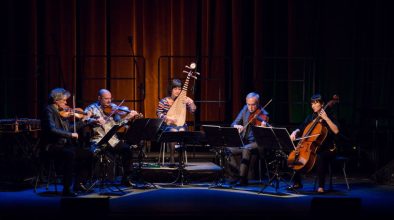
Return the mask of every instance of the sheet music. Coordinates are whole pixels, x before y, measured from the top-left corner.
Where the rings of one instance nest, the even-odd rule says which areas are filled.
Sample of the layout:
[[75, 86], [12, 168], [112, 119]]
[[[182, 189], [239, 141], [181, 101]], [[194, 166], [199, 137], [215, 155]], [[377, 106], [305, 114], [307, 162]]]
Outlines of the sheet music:
[[203, 130], [206, 134], [209, 144], [213, 146], [237, 147], [242, 147], [245, 145], [244, 144], [240, 135], [237, 128], [231, 127], [222, 127], [214, 125], [202, 125]]
[[286, 128], [272, 127], [252, 127], [256, 140], [256, 142], [261, 146], [265, 146], [269, 148], [276, 148], [281, 147], [287, 149], [294, 149], [295, 147], [294, 143], [291, 141], [290, 136]]

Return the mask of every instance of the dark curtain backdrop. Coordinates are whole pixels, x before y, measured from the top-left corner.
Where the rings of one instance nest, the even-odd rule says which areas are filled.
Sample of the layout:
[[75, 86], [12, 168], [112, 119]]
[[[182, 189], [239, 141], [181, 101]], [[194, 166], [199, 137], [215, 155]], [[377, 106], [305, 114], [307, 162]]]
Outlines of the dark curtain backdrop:
[[[82, 107], [97, 98], [97, 89], [105, 87], [111, 90], [116, 101], [125, 99], [128, 106], [143, 112], [146, 117], [154, 117], [158, 99], [166, 95], [166, 87], [168, 80], [175, 77], [184, 79], [182, 72], [184, 65], [197, 60], [201, 74], [191, 95], [198, 102], [199, 110], [194, 121], [219, 121], [225, 124], [232, 120], [244, 103], [244, 96], [252, 90], [262, 94], [262, 104], [273, 98], [273, 102], [267, 108], [271, 113], [272, 124], [281, 125], [294, 125], [300, 122], [309, 111], [309, 97], [316, 92], [321, 92], [328, 100], [334, 94], [339, 94], [341, 103], [335, 107], [345, 135], [355, 147], [365, 145], [364, 149], [370, 148], [372, 160], [383, 157], [386, 162], [392, 154], [393, 102], [393, 24], [392, 1], [341, 1], [205, 0], [26, 0], [1, 2], [0, 22], [2, 31], [1, 38], [1, 100], [0, 114], [2, 118], [21, 117], [35, 118], [47, 99], [48, 92], [55, 87], [64, 87], [76, 94], [78, 103]], [[381, 130], [386, 135], [381, 139]]]

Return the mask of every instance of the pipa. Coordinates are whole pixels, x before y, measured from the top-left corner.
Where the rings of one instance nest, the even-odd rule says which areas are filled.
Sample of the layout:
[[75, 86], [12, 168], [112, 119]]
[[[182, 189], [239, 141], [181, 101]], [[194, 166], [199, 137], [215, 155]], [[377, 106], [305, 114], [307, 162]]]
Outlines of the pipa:
[[[176, 119], [176, 123], [172, 125], [180, 126], [184, 126], [186, 119], [186, 105], [184, 102], [187, 96], [187, 91], [189, 83], [190, 78], [198, 79], [196, 75], [198, 75], [201, 73], [196, 72], [196, 63], [192, 62], [189, 66], [185, 66], [187, 70], [183, 70], [183, 73], [187, 73], [187, 76], [181, 92], [174, 102], [171, 107], [167, 113], [167, 117], [171, 118]], [[172, 123], [167, 122], [167, 125], [170, 125]]]

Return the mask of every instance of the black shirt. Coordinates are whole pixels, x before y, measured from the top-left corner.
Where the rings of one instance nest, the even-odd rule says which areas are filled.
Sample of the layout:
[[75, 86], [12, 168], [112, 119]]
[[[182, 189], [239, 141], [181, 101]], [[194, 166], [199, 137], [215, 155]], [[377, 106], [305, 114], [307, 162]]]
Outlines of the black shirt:
[[[337, 136], [329, 127], [326, 121], [322, 119], [321, 124], [328, 129], [327, 137], [324, 140], [320, 147], [322, 149], [320, 150], [331, 149], [335, 145], [335, 141]], [[317, 113], [313, 113], [309, 115], [308, 115], [304, 121], [298, 128], [301, 132], [301, 136], [304, 132], [304, 130], [318, 115]], [[327, 115], [331, 120], [338, 128], [339, 130], [339, 124], [334, 115], [326, 111]]]

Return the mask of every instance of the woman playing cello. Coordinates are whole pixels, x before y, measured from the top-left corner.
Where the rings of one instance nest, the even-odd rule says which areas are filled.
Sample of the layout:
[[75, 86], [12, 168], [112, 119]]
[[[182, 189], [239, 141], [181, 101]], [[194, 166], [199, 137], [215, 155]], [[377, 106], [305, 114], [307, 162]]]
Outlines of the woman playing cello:
[[[336, 136], [339, 132], [339, 125], [337, 121], [333, 115], [327, 113], [324, 109], [324, 102], [320, 94], [316, 94], [311, 97], [311, 107], [313, 111], [312, 115], [307, 116], [304, 122], [297, 129], [293, 131], [290, 137], [292, 141], [295, 141], [297, 136], [302, 135], [305, 140], [313, 135], [306, 134], [311, 130], [315, 127], [311, 126], [318, 124], [326, 133], [322, 134], [320, 138], [321, 143], [317, 143], [317, 157], [316, 164], [318, 179], [318, 192], [323, 194], [324, 190], [325, 177], [328, 170], [328, 166], [330, 162], [334, 157], [336, 152], [335, 139]], [[294, 185], [289, 189], [295, 189], [302, 188], [301, 177], [300, 170], [296, 170], [296, 174], [294, 176]], [[321, 138], [324, 134], [325, 138]], [[298, 144], [297, 148], [300, 146]], [[291, 167], [291, 164], [288, 165]], [[289, 159], [291, 155], [290, 153]], [[299, 141], [302, 142], [303, 140]]]

